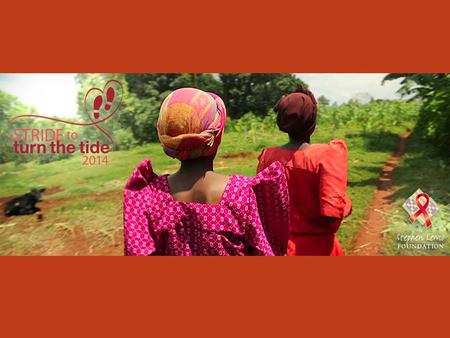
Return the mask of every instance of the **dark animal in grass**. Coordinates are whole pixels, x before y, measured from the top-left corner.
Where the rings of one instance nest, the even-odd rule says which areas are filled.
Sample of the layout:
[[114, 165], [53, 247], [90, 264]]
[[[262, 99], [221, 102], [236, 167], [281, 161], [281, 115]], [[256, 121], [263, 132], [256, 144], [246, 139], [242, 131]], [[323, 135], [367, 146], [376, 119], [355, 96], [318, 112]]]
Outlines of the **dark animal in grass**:
[[30, 192], [18, 197], [16, 197], [6, 202], [4, 213], [5, 213], [5, 216], [34, 214], [33, 213], [40, 211], [40, 208], [36, 207], [37, 202], [41, 201], [41, 194], [46, 190], [43, 188], [39, 189], [32, 189]]

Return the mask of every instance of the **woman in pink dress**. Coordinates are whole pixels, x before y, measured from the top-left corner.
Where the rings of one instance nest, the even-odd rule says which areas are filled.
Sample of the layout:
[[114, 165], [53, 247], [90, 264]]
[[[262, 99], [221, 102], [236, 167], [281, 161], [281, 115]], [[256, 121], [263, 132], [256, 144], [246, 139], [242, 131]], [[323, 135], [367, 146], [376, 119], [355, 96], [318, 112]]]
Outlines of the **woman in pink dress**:
[[181, 163], [179, 170], [175, 174], [159, 176], [154, 172], [150, 160], [145, 160], [138, 165], [125, 187], [123, 212], [124, 212], [125, 255], [284, 255], [287, 249], [289, 206], [289, 196], [283, 166], [277, 161], [254, 177], [235, 175], [225, 176], [213, 172], [213, 161], [223, 134], [226, 120], [226, 111], [224, 103], [217, 95], [192, 88], [183, 88], [174, 91], [165, 99], [161, 107], [157, 127], [159, 138], [167, 155], [179, 159]]

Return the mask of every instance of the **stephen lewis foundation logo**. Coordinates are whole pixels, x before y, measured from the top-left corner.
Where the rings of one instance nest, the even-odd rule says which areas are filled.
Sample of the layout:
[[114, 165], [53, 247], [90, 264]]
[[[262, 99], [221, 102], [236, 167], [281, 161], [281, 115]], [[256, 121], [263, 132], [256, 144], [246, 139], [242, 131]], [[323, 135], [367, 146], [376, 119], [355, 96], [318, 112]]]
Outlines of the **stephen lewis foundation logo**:
[[403, 207], [409, 215], [409, 222], [413, 223], [417, 221], [422, 225], [425, 225], [428, 229], [432, 224], [432, 217], [438, 213], [438, 205], [429, 195], [425, 193], [419, 188], [415, 193], [408, 198], [403, 205]]

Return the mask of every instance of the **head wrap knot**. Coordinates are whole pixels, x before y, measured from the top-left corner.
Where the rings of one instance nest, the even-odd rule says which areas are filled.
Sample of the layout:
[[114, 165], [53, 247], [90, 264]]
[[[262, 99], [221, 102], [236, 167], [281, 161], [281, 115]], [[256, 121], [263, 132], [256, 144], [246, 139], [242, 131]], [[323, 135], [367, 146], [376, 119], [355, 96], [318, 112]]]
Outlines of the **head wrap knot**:
[[215, 94], [206, 92], [193, 88], [182, 88], [176, 90], [169, 94], [163, 102], [161, 107], [157, 124], [158, 135], [161, 143], [166, 154], [180, 160], [184, 160], [215, 155], [220, 144], [226, 121], [226, 108], [221, 98]]

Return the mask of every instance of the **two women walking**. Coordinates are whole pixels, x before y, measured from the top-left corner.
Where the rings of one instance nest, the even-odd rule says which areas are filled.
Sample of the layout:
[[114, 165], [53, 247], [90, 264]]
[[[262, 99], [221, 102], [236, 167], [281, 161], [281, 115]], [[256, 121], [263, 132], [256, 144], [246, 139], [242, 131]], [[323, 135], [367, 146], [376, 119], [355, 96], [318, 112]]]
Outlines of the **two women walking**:
[[351, 204], [346, 192], [347, 172], [347, 150], [344, 141], [333, 141], [326, 145], [309, 145], [310, 137], [314, 130], [317, 118], [317, 104], [312, 93], [302, 88], [280, 99], [275, 108], [279, 129], [289, 134], [290, 141], [285, 145], [264, 149], [259, 157], [258, 174], [254, 177], [235, 175], [225, 176], [214, 172], [214, 159], [223, 135], [226, 121], [226, 106], [217, 95], [192, 88], [182, 88], [172, 92], [162, 104], [157, 125], [158, 135], [165, 153], [169, 156], [180, 160], [180, 168], [175, 174], [159, 176], [154, 172], [150, 160], [145, 160], [138, 165], [125, 187], [123, 212], [124, 222], [125, 255], [343, 255], [342, 250], [335, 236], [342, 220], [351, 211]]

